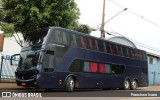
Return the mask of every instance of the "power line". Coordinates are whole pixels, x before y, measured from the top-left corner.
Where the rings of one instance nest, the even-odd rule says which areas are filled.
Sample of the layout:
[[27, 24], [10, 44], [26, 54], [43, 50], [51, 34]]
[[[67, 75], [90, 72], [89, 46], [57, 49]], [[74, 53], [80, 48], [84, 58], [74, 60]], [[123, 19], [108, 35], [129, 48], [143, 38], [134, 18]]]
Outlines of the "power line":
[[[126, 11], [128, 11], [133, 14], [136, 15], [136, 16], [141, 18], [142, 19], [143, 19], [153, 25], [158, 26], [156, 27], [160, 28], [160, 25], [147, 18], [140, 14], [128, 8], [127, 9]], [[124, 9], [125, 8], [127, 7], [125, 7], [119, 3], [113, 0], [107, 0], [118, 6]]]
[[111, 20], [124, 11], [128, 10], [126, 9], [128, 8], [124, 8], [124, 9], [112, 17], [103, 24], [105, 24]]
[[[118, 35], [124, 37], [130, 40], [136, 44], [137, 45], [144, 48], [157, 52], [160, 52], [160, 50], [147, 45], [138, 41], [131, 38], [125, 36], [119, 33], [115, 32], [110, 32], [108, 33], [114, 36], [117, 36]], [[113, 35], [116, 34], [117, 34], [117, 35]]]
[[[122, 8], [123, 8], [123, 11], [120, 12], [114, 16], [112, 16], [114, 17], [105, 22], [105, 24], [116, 16], [124, 11], [128, 11], [133, 14], [141, 18], [154, 25], [160, 28], [160, 26], [152, 21], [137, 13], [133, 11], [132, 10], [125, 7], [118, 3], [113, 0], [107, 0], [113, 3]], [[112, 32], [106, 32], [105, 30], [106, 33], [113, 36], [117, 36], [118, 35], [119, 36], [125, 37], [126, 38], [130, 40], [136, 44], [136, 45], [147, 49], [150, 50], [157, 52], [160, 52], [160, 50], [157, 49], [152, 47], [140, 42], [133, 39], [125, 36], [119, 33], [114, 31], [115, 32], [110, 33]], [[86, 19], [86, 18], [81, 17], [81, 18], [89, 21], [94, 23], [99, 24], [97, 29], [98, 30], [100, 31], [100, 29], [99, 25], [102, 25], [100, 23]], [[114, 34], [118, 34], [116, 35]]]

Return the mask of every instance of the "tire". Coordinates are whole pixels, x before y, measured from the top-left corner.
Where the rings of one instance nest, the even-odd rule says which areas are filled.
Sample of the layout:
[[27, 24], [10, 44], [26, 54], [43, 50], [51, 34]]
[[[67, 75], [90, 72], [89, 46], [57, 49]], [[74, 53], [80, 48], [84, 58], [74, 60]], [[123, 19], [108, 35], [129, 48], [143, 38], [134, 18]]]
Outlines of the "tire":
[[66, 81], [66, 91], [70, 92], [74, 91], [75, 83], [73, 77], [69, 77]]
[[138, 86], [138, 84], [136, 80], [133, 80], [131, 83], [131, 88], [132, 90], [136, 90], [136, 89]]
[[129, 80], [127, 78], [124, 82], [124, 90], [129, 90], [130, 89], [130, 85], [131, 85]]

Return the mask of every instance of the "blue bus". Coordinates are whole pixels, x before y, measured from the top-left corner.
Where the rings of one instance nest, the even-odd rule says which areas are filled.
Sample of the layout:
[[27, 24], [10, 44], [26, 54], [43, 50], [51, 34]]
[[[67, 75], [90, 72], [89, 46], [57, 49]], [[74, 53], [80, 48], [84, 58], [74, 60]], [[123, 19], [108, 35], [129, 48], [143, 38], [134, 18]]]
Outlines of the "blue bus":
[[[20, 54], [16, 54], [12, 56], [19, 56], [19, 61], [18, 66], [15, 73], [16, 77], [16, 82], [18, 86], [35, 87], [46, 89], [64, 89], [67, 91], [73, 91], [77, 88], [100, 88], [104, 89], [111, 88], [118, 88], [127, 90], [131, 89], [135, 89], [138, 87], [143, 87], [148, 86], [148, 71], [147, 56], [145, 51], [134, 48], [102, 39], [91, 36], [71, 30], [66, 29], [58, 27], [50, 27], [41, 31], [48, 34], [43, 38], [41, 43], [36, 45], [30, 45], [22, 47]], [[12, 64], [12, 58], [11, 61]]]

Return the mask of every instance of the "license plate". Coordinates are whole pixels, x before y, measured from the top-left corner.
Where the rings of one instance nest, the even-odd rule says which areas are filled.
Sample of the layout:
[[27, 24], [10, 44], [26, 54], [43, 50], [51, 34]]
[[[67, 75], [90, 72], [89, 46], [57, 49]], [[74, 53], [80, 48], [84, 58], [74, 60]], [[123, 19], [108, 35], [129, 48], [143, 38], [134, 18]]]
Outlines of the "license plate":
[[22, 86], [26, 86], [26, 83], [22, 82], [24, 83], [21, 83]]

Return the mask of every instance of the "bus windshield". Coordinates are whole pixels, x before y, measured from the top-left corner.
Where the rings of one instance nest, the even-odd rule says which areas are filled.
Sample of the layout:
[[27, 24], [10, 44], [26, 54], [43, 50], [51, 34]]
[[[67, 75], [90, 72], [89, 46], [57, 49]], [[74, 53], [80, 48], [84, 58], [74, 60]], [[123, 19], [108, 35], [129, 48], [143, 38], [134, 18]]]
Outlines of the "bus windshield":
[[40, 51], [38, 50], [39, 51], [29, 50], [27, 51], [21, 52], [20, 57], [20, 59], [17, 70], [19, 70], [23, 71], [35, 69], [37, 65]]

